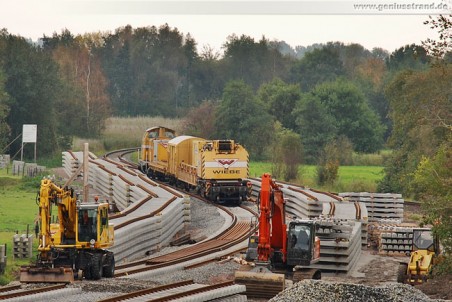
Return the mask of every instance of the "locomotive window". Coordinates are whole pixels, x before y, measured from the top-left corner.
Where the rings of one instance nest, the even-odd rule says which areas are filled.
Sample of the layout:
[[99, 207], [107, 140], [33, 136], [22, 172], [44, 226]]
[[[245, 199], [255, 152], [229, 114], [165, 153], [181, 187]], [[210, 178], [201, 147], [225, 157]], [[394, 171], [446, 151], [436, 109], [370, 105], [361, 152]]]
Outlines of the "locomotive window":
[[232, 146], [231, 141], [219, 141], [218, 147], [218, 151], [221, 152], [228, 152], [232, 151]]
[[165, 136], [168, 138], [174, 138], [175, 136], [173, 132], [171, 132], [167, 131], [166, 133], [165, 131]]
[[149, 132], [148, 137], [151, 138], [157, 138], [158, 136], [158, 132]]

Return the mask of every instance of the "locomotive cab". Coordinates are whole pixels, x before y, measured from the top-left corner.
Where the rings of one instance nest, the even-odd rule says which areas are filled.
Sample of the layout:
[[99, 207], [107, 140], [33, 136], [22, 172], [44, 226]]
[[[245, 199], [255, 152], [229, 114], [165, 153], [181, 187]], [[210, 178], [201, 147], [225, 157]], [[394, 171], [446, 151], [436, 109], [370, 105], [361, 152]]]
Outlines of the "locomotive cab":
[[233, 140], [216, 140], [212, 143], [214, 143], [214, 148], [218, 155], [219, 154], [231, 154], [235, 153], [235, 144]]
[[174, 130], [164, 127], [157, 126], [147, 129], [144, 134], [142, 140], [141, 150], [139, 162], [140, 170], [145, 173], [150, 177], [157, 177], [164, 178], [166, 173], [166, 168], [168, 160], [168, 153], [167, 146], [169, 140], [173, 139], [176, 135]]

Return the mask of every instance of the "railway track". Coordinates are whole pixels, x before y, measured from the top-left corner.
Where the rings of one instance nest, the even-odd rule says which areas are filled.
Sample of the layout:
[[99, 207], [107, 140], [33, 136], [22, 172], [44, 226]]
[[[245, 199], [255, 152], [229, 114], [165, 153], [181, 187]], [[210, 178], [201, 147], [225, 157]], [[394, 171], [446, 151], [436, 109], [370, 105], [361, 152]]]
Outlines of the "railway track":
[[139, 301], [151, 301], [156, 302], [169, 301], [186, 297], [191, 297], [192, 300], [196, 298], [196, 301], [205, 301], [213, 299], [220, 294], [222, 294], [219, 292], [225, 289], [234, 295], [234, 289], [238, 294], [240, 291], [240, 286], [236, 285], [231, 281], [219, 283], [211, 285], [203, 285], [194, 283], [193, 280], [184, 281], [170, 284], [153, 288], [136, 291], [129, 293], [101, 300], [97, 302]]
[[64, 284], [59, 284], [57, 285], [49, 286], [31, 289], [21, 289], [21, 285], [14, 286], [10, 286], [2, 288], [0, 288], [0, 300], [7, 300], [15, 298], [30, 296], [31, 296], [43, 293], [60, 290], [65, 288], [67, 286]]

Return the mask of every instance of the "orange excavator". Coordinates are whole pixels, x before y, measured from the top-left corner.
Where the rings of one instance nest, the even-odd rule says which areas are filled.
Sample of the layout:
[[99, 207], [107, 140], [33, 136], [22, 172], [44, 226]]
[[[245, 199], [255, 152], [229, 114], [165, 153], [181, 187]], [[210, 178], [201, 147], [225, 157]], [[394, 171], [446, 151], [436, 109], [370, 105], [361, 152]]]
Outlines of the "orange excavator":
[[255, 262], [254, 268], [250, 270], [238, 270], [235, 274], [235, 283], [247, 285], [247, 296], [267, 298], [274, 296], [285, 288], [285, 276], [290, 277], [295, 282], [305, 279], [321, 279], [321, 271], [309, 266], [320, 259], [320, 239], [315, 234], [317, 227], [315, 221], [304, 219], [292, 219], [287, 226], [286, 221], [285, 201], [280, 187], [274, 182], [269, 174], [265, 173], [262, 177], [261, 190], [258, 198], [259, 220], [258, 233], [250, 237], [245, 260]]

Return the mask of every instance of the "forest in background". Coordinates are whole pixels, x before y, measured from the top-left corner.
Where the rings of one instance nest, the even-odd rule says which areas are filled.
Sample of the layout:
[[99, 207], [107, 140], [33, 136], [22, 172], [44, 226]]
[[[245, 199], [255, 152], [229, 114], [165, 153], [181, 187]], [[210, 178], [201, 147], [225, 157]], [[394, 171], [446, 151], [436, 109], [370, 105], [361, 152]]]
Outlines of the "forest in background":
[[155, 116], [184, 118], [183, 133], [209, 138], [225, 138], [234, 139], [244, 145], [254, 160], [269, 160], [278, 164], [273, 172], [293, 179], [290, 169], [297, 163], [318, 164], [325, 166], [324, 177], [327, 182], [338, 165], [350, 165], [352, 153], [373, 153], [389, 147], [394, 151], [379, 190], [409, 193], [414, 172], [424, 155], [431, 158], [450, 134], [450, 52], [443, 53], [438, 67], [437, 45], [429, 44], [403, 46], [391, 53], [379, 47], [369, 50], [358, 44], [346, 44], [339, 42], [292, 48], [283, 41], [255, 40], [249, 36], [232, 34], [224, 44], [222, 56], [207, 46], [198, 51], [195, 38], [167, 25], [133, 28], [128, 25], [107, 33], [98, 32], [74, 35], [67, 30], [43, 37], [38, 44], [8, 33], [7, 29], [0, 30], [0, 149], [14, 157], [20, 150], [20, 139], [10, 143], [21, 134], [23, 124], [38, 124], [38, 154], [50, 154], [71, 148], [73, 137], [95, 138], [101, 136], [108, 116]]

